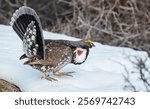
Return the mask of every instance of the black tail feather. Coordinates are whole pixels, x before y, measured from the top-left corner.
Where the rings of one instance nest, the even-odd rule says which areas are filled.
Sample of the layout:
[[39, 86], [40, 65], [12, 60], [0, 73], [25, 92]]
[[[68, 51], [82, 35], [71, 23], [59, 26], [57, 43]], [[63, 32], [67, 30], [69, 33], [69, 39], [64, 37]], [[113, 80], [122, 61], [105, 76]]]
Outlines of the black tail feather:
[[[26, 39], [27, 36], [24, 34], [27, 33], [27, 29], [29, 25], [31, 22], [35, 22], [34, 24], [36, 28], [36, 33], [33, 35], [36, 35], [35, 38], [36, 36], [35, 40], [35, 44], [39, 45], [38, 46], [37, 55], [41, 57], [43, 60], [44, 58], [44, 43], [43, 34], [42, 30], [41, 23], [38, 16], [34, 10], [32, 8], [23, 6], [24, 7], [19, 8], [13, 15], [11, 19], [10, 25], [12, 26], [14, 30], [21, 39], [22, 40]], [[28, 56], [27, 53], [26, 56]]]

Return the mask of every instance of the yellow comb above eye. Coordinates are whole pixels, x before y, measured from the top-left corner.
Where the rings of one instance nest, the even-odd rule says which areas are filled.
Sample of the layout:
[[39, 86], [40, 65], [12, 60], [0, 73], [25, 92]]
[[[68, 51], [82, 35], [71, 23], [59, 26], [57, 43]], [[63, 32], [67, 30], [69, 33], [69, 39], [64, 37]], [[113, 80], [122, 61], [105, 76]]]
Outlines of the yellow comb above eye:
[[94, 43], [93, 42], [92, 40], [88, 39], [86, 42], [90, 44]]

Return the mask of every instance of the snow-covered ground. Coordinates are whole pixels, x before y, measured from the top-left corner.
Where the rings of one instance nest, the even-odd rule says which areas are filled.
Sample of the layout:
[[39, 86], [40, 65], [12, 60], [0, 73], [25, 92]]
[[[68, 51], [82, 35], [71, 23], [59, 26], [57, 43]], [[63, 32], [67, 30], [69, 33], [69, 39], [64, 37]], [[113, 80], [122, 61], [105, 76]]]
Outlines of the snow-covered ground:
[[[23, 65], [24, 60], [19, 60], [19, 58], [23, 53], [22, 47], [22, 43], [18, 36], [17, 35], [10, 26], [8, 26], [0, 25], [0, 78], [5, 79], [13, 83], [14, 83], [20, 87], [22, 91], [57, 91], [55, 92], [64, 91], [118, 91], [124, 91], [123, 87], [125, 84], [124, 78], [123, 78], [122, 74], [125, 73], [124, 67], [120, 64], [126, 65], [126, 67], [130, 70], [134, 69], [133, 68], [132, 64], [129, 62], [128, 57], [131, 56], [139, 56], [143, 57], [147, 56], [146, 52], [141, 52], [132, 50], [132, 49], [120, 47], [113, 47], [96, 43], [95, 42], [96, 47], [91, 49], [90, 48], [90, 53], [86, 62], [81, 65], [75, 65], [71, 64], [63, 68], [62, 71], [74, 71], [77, 73], [73, 73], [73, 77], [54, 77], [59, 80], [57, 81], [48, 81], [44, 79], [41, 79], [39, 72], [39, 71], [36, 70], [27, 65]], [[55, 39], [80, 40], [75, 38], [69, 37], [65, 35], [47, 32], [44, 32], [44, 38]], [[141, 86], [142, 85], [138, 83], [138, 79], [137, 78], [133, 78], [135, 84], [139, 85], [140, 88]]]

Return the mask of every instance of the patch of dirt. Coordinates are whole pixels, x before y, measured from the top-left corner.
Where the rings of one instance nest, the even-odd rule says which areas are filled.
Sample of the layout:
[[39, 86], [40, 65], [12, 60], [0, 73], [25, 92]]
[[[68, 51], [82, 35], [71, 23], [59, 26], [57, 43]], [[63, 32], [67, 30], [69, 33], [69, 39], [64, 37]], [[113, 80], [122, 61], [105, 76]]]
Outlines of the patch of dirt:
[[0, 79], [0, 92], [21, 92], [21, 89], [17, 86], [14, 84], [2, 79]]

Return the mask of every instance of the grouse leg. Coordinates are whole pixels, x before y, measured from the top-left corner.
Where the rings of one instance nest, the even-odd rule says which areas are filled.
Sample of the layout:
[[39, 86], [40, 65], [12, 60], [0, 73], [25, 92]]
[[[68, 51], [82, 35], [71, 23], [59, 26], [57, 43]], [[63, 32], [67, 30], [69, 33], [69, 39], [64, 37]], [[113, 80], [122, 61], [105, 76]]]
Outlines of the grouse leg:
[[47, 80], [52, 81], [52, 80], [56, 81], [58, 80], [49, 76], [45, 74], [47, 73], [41, 71], [40, 73], [41, 77], [46, 79]]
[[69, 73], [75, 73], [73, 72], [55, 72], [54, 75], [59, 76], [69, 76], [74, 77]]

